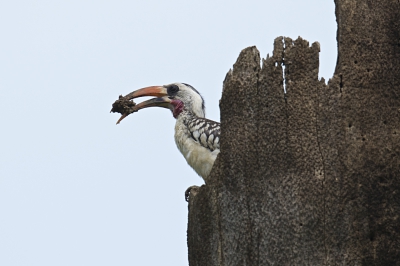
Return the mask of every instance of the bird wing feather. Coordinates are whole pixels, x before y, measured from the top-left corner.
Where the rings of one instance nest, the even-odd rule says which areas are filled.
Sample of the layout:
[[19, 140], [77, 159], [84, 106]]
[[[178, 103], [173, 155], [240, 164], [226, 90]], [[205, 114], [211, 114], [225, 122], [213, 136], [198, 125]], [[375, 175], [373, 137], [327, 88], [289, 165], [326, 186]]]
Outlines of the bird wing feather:
[[219, 139], [220, 141], [220, 123], [204, 118], [197, 118], [190, 121], [188, 125], [188, 129], [190, 133], [193, 140], [197, 142], [202, 146], [212, 151], [220, 148]]

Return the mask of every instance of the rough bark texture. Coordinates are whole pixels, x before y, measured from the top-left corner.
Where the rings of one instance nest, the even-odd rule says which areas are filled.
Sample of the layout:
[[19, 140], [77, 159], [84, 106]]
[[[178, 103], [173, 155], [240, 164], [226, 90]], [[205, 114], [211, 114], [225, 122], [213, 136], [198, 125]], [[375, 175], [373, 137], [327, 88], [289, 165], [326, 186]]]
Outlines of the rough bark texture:
[[261, 61], [258, 50], [254, 46], [243, 50], [233, 68], [226, 76], [221, 103], [221, 150], [207, 183], [190, 196], [188, 234], [189, 262], [190, 266], [224, 265], [400, 265], [400, 29], [400, 2], [393, 0], [368, 1], [364, 0], [336, 0], [336, 14], [338, 25], [338, 60], [334, 76], [326, 86], [324, 80], [318, 81], [319, 46], [316, 42], [310, 46], [306, 40], [279, 37], [275, 41], [273, 56]]

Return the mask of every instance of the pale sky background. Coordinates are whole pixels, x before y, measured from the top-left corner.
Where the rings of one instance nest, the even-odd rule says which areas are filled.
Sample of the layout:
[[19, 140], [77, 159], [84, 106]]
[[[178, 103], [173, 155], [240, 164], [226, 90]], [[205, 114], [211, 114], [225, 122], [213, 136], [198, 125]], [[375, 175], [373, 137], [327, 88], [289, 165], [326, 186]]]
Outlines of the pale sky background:
[[274, 39], [279, 36], [302, 37], [311, 43], [317, 41], [321, 43], [320, 64], [320, 76], [327, 80], [332, 76], [337, 59], [336, 26], [333, 0], [239, 1], [185, 1], [181, 0], [161, 1], [43, 1], [2, 0], [0, 4], [0, 121], [1, 127], [0, 150], [0, 266], [25, 265], [29, 266], [90, 265], [188, 265], [186, 239], [187, 217], [187, 204], [184, 199], [184, 191], [188, 186], [204, 184], [202, 179], [188, 166], [176, 147], [173, 138], [174, 120], [169, 110], [158, 108], [146, 109], [128, 117], [119, 126], [114, 125], [120, 115], [109, 113], [112, 104], [120, 94], [125, 94], [145, 86], [166, 84], [177, 81], [189, 83], [201, 92], [206, 100], [207, 118], [219, 121], [219, 101], [225, 76], [236, 60], [241, 50], [249, 46], [257, 45], [262, 57], [272, 53]]

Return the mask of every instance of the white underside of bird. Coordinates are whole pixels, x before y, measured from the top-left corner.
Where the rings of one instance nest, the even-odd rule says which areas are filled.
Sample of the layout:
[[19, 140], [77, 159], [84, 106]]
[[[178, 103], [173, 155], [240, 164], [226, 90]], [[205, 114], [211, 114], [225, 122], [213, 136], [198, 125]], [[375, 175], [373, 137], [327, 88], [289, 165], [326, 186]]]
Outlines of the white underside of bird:
[[212, 151], [208, 148], [205, 147], [198, 142], [192, 138], [190, 132], [184, 122], [184, 117], [178, 117], [175, 126], [175, 141], [178, 148], [186, 160], [189, 165], [195, 170], [195, 172], [205, 180], [209, 175], [213, 166], [215, 160], [220, 151], [218, 148]]

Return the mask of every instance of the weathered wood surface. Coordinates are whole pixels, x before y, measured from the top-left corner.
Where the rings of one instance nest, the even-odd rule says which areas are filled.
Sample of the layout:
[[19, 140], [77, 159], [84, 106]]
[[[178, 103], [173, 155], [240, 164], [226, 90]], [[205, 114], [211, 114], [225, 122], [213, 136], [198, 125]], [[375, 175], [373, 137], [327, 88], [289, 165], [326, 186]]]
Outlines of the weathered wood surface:
[[[278, 37], [275, 42], [273, 55], [260, 63], [260, 55], [254, 46], [242, 51], [232, 70], [226, 75], [221, 103], [221, 151], [207, 184], [196, 191], [190, 198], [188, 232], [189, 264], [193, 266], [222, 265], [400, 265], [400, 31], [400, 2], [391, 0], [372, 1], [352, 0], [336, 0], [336, 13], [338, 24], [338, 60], [334, 76], [326, 86], [324, 80], [318, 81], [319, 46], [316, 42], [310, 46], [306, 40]], [[284, 95], [283, 83], [288, 91]], [[284, 81], [282, 63], [285, 67]]]

